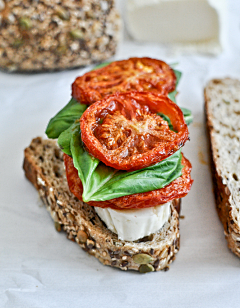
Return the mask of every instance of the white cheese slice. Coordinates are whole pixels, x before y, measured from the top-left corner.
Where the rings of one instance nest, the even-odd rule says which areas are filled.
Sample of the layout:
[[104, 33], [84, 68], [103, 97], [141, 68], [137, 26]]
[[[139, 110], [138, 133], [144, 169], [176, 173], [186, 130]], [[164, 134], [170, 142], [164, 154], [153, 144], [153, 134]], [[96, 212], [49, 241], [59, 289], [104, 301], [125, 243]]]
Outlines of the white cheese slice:
[[171, 213], [170, 202], [165, 204], [143, 209], [129, 210], [115, 210], [108, 208], [103, 209], [95, 206], [95, 210], [99, 216], [105, 223], [110, 230], [118, 235], [118, 238], [122, 240], [134, 241], [149, 235], [161, 229], [163, 225], [167, 222]]
[[226, 0], [127, 0], [127, 28], [134, 39], [141, 41], [164, 43], [171, 43], [178, 47], [203, 52], [207, 52], [215, 54], [221, 51], [224, 40], [225, 32], [224, 30], [226, 6]]

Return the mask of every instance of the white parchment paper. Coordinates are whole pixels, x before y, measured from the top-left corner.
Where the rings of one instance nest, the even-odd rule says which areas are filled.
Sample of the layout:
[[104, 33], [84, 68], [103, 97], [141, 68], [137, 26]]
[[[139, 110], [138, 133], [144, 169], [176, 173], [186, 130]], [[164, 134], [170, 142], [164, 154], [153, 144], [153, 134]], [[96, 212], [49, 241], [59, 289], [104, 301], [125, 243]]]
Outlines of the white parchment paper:
[[22, 168], [23, 150], [35, 136], [43, 136], [48, 120], [68, 102], [71, 92], [70, 87], [75, 78], [90, 68], [44, 74], [14, 74], [0, 73], [0, 261], [0, 307], [8, 308], [97, 307], [216, 307], [239, 307], [240, 260], [228, 250], [222, 227], [215, 210], [207, 148], [203, 107], [203, 87], [210, 78], [230, 76], [240, 78], [240, 2], [231, 0], [228, 7], [229, 23], [228, 42], [223, 53], [217, 57], [191, 56], [180, 55], [172, 57], [164, 47], [156, 45], [134, 43], [126, 37], [114, 59], [123, 59], [132, 56], [147, 56], [162, 59], [169, 63], [179, 62], [177, 68], [184, 73], [179, 87], [178, 105], [193, 110], [194, 122], [190, 127], [191, 141], [184, 147], [184, 154], [192, 161], [194, 183], [191, 191], [187, 197], [183, 199], [182, 214], [186, 217], [180, 221], [181, 243], [180, 251], [168, 272], [161, 272], [142, 275], [132, 272], [124, 272], [103, 265], [79, 248], [77, 244], [66, 239], [66, 234], [56, 232], [49, 214], [38, 199], [36, 190], [25, 178]]

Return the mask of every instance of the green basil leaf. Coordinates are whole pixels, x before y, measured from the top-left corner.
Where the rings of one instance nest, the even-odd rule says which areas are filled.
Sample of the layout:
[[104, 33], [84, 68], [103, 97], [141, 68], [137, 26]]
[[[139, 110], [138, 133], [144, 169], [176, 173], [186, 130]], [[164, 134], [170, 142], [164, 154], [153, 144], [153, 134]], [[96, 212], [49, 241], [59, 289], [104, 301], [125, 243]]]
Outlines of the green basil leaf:
[[182, 75], [182, 72], [181, 72], [177, 70], [173, 70], [176, 76], [176, 89], [178, 85]]
[[[88, 186], [86, 187], [85, 185], [82, 197], [85, 202], [92, 200], [91, 201], [95, 200], [99, 201], [103, 199], [95, 198], [97, 199], [92, 199], [93, 194], [94, 195], [98, 195], [98, 194], [102, 187], [104, 187], [109, 184], [107, 183], [114, 177], [115, 173], [116, 175], [124, 171], [117, 170], [113, 168], [107, 166], [101, 162], [100, 163], [92, 174], [91, 180], [88, 182]], [[105, 199], [103, 200], [107, 200], [109, 199]]]
[[171, 123], [170, 118], [162, 113], [158, 113], [158, 115], [162, 117], [163, 119], [164, 120], [168, 122], [169, 129], [173, 131], [174, 131], [173, 127]]
[[[191, 111], [189, 109], [183, 108], [181, 106], [181, 109], [183, 113], [186, 124], [189, 125], [192, 123], [193, 119], [193, 117]], [[169, 118], [169, 117], [161, 113], [158, 113], [158, 115], [160, 115], [164, 120], [168, 122], [169, 129], [176, 132], [173, 128], [173, 127]]]
[[[186, 124], [189, 125], [192, 123], [193, 119], [193, 118], [192, 114], [190, 110], [185, 108], [181, 108], [181, 109], [183, 113]], [[174, 70], [174, 72], [176, 76], [176, 89], [178, 85], [181, 78], [182, 74], [180, 71], [176, 70]], [[168, 93], [168, 97], [175, 103], [176, 103], [176, 98], [177, 90], [171, 91], [173, 92]], [[171, 130], [173, 130], [173, 128], [171, 124], [170, 120], [167, 116], [160, 114], [159, 115], [163, 117], [163, 119], [167, 121]]]
[[[112, 174], [111, 178], [102, 185], [93, 191], [90, 191], [82, 197], [85, 202], [90, 201], [103, 201], [121, 197], [123, 196], [146, 192], [162, 188], [170, 183], [181, 175], [182, 168], [181, 161], [182, 156], [180, 151], [178, 151], [166, 159], [158, 163], [153, 166], [131, 172], [123, 171], [119, 171], [114, 174]], [[93, 178], [98, 175], [100, 165], [95, 171], [92, 176]]]
[[106, 66], [110, 64], [112, 62], [102, 62], [104, 63], [100, 63], [100, 64], [95, 66], [92, 70], [92, 71]]
[[89, 154], [85, 149], [83, 143], [81, 139], [80, 125], [76, 123], [72, 129], [72, 135], [70, 143], [70, 147], [74, 165], [77, 170], [78, 170], [78, 174], [82, 182], [84, 189], [88, 189], [89, 183], [90, 179], [91, 181], [92, 174], [98, 165], [100, 161]]
[[75, 120], [75, 122], [67, 129], [60, 134], [58, 138], [58, 144], [63, 152], [68, 155], [71, 156], [72, 156], [71, 152], [71, 148], [70, 146], [71, 142], [72, 134], [76, 126], [76, 125], [80, 126], [79, 120]]
[[179, 62], [173, 62], [175, 63], [171, 63], [168, 65], [172, 68], [176, 67], [175, 66], [179, 65]]
[[[175, 74], [176, 78], [176, 89], [178, 85], [181, 78], [182, 74], [181, 72], [177, 70], [173, 70]], [[168, 92], [168, 96], [175, 104], [176, 102], [176, 98], [177, 90], [175, 90], [173, 91], [169, 93]]]
[[181, 107], [181, 109], [183, 113], [186, 124], [189, 125], [193, 122], [193, 116], [191, 110]]
[[168, 98], [175, 103], [176, 103], [176, 97], [177, 91], [175, 90], [169, 93], [168, 94]]
[[[69, 126], [75, 121], [75, 120], [80, 118], [82, 114], [86, 109], [87, 105], [79, 103], [78, 101], [73, 98], [72, 98], [69, 103], [54, 116], [49, 122], [45, 132], [49, 138], [53, 139], [58, 138], [60, 134], [70, 127]], [[109, 62], [104, 62], [94, 67], [93, 70], [95, 70], [106, 66], [111, 63]], [[62, 136], [60, 143], [62, 143], [63, 139], [65, 139], [66, 138]], [[67, 152], [69, 153], [68, 149]]]
[[88, 105], [82, 104], [80, 103], [73, 98], [72, 98], [69, 103], [54, 116], [49, 122], [45, 132], [49, 138], [53, 139], [58, 138], [61, 133], [65, 130], [69, 128], [69, 127], [75, 120], [80, 118], [82, 114], [86, 109]]

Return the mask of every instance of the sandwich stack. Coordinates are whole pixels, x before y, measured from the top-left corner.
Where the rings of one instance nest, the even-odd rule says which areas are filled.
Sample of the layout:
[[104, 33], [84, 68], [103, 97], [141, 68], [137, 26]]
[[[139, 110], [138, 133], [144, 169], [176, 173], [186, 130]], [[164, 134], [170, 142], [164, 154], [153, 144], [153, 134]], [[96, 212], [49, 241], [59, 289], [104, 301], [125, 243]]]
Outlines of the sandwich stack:
[[62, 228], [68, 233], [68, 237], [74, 240], [86, 251], [97, 258], [104, 264], [126, 270], [136, 270], [142, 273], [168, 269], [179, 249], [179, 222], [180, 198], [186, 196], [192, 185], [190, 162], [181, 154], [181, 148], [189, 138], [187, 123], [191, 122], [191, 114], [189, 110], [179, 108], [175, 103], [176, 88], [180, 74], [162, 61], [148, 58], [132, 58], [114, 62], [78, 77], [72, 85], [72, 99], [60, 112], [50, 120], [46, 132], [49, 138], [54, 139], [58, 138], [58, 146], [54, 140], [34, 139], [29, 147], [25, 149], [24, 171], [27, 177], [36, 187], [43, 201], [49, 210], [58, 231]]

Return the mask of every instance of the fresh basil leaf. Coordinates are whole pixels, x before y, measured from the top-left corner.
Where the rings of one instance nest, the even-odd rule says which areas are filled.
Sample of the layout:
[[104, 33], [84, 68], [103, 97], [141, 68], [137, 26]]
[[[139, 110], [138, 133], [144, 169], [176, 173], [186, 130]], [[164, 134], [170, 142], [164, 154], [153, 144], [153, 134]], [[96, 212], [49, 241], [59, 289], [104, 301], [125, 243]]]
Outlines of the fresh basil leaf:
[[171, 63], [168, 65], [172, 68], [176, 67], [175, 66], [179, 65], [179, 62], [173, 62], [175, 63]]
[[[85, 202], [92, 200], [92, 196], [94, 195], [98, 195], [99, 190], [101, 190], [101, 188], [106, 186], [110, 180], [114, 177], [115, 174], [118, 174], [125, 171], [123, 171], [117, 170], [113, 168], [107, 166], [101, 162], [100, 163], [92, 174], [90, 181], [89, 181], [87, 186], [85, 186], [83, 192], [82, 197]], [[97, 198], [93, 200], [101, 201]], [[108, 199], [103, 199], [106, 200]]]
[[174, 131], [173, 127], [171, 123], [170, 118], [162, 113], [158, 113], [158, 115], [162, 117], [163, 119], [164, 120], [168, 122], [169, 129], [173, 131]]
[[80, 103], [73, 98], [72, 98], [69, 103], [54, 116], [49, 122], [45, 132], [49, 138], [53, 139], [58, 138], [61, 133], [65, 130], [69, 128], [69, 127], [75, 120], [80, 118], [82, 114], [86, 109], [88, 105], [82, 104]]
[[110, 64], [112, 62], [104, 62], [100, 64], [95, 66], [92, 70], [92, 71], [106, 66]]
[[[181, 164], [181, 153], [182, 152], [178, 151], [166, 159], [152, 166], [142, 169], [131, 172], [121, 171], [116, 172], [111, 178], [102, 185], [93, 191], [89, 191], [83, 195], [83, 199], [85, 202], [92, 201], [103, 201], [121, 197], [123, 196], [146, 192], [162, 188], [164, 187], [180, 176], [181, 176], [183, 167]], [[98, 175], [99, 169], [98, 171], [99, 166], [92, 175], [92, 179], [93, 178]]]
[[[176, 89], [178, 85], [181, 78], [182, 74], [181, 72], [177, 70], [173, 70], [175, 74], [176, 78]], [[176, 102], [176, 98], [177, 90], [175, 90], [169, 93], [168, 94], [169, 99], [171, 99], [175, 104]]]
[[78, 171], [78, 174], [82, 182], [84, 189], [88, 189], [89, 181], [91, 180], [92, 174], [98, 165], [100, 161], [89, 154], [85, 149], [82, 141], [81, 138], [80, 126], [76, 124], [72, 130], [72, 135], [70, 145], [71, 153], [73, 158], [73, 162], [75, 167]]
[[176, 89], [178, 85], [182, 75], [182, 72], [181, 72], [177, 70], [173, 70], [176, 76]]
[[181, 107], [181, 109], [183, 113], [186, 124], [189, 125], [191, 124], [193, 120], [193, 116], [191, 110]]
[[[185, 108], [181, 108], [181, 109], [183, 113], [186, 124], [189, 125], [192, 123], [193, 119], [193, 118], [192, 114], [190, 110]], [[178, 85], [181, 78], [182, 74], [180, 71], [176, 70], [174, 70], [174, 72], [176, 76], [176, 89]], [[168, 93], [168, 97], [175, 103], [176, 103], [176, 98], [177, 90], [171, 91], [173, 92]], [[162, 118], [168, 122], [169, 126], [170, 129], [173, 130], [173, 128], [169, 118], [166, 116], [162, 114], [159, 114]]]
[[168, 98], [176, 104], [176, 97], [177, 91], [175, 90], [169, 93], [168, 94]]
[[[188, 109], [180, 107], [181, 111], [182, 110], [186, 124], [189, 125], [192, 123], [193, 119], [193, 117], [191, 111]], [[162, 117], [164, 120], [168, 122], [169, 129], [176, 132], [175, 130], [174, 130], [169, 117], [161, 113], [158, 113], [158, 115]]]
[[60, 134], [58, 138], [58, 144], [63, 152], [68, 155], [71, 156], [72, 156], [71, 151], [71, 147], [70, 147], [72, 135], [72, 133], [74, 130], [76, 126], [76, 125], [80, 126], [79, 120], [75, 120], [75, 122], [67, 129]]

